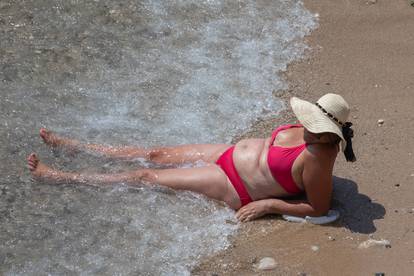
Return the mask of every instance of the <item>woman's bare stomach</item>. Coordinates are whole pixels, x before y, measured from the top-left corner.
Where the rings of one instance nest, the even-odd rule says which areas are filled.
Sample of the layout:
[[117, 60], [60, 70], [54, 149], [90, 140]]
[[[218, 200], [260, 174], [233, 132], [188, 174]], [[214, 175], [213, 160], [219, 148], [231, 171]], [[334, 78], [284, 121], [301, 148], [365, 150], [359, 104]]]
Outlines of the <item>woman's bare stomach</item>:
[[244, 182], [247, 190], [253, 200], [257, 200], [272, 197], [281, 197], [289, 194], [275, 181], [269, 169], [267, 162], [267, 157], [270, 144], [270, 138], [266, 139], [245, 139], [240, 141], [235, 145], [235, 149], [233, 155], [233, 159], [236, 170]]

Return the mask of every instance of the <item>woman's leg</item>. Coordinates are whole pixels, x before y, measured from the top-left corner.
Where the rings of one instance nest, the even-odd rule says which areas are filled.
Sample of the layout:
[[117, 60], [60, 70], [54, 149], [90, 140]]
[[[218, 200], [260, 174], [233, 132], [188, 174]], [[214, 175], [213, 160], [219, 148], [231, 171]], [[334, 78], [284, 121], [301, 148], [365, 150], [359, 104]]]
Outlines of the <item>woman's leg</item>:
[[144, 158], [155, 163], [164, 164], [178, 164], [195, 162], [200, 160], [211, 163], [215, 162], [222, 153], [232, 145], [225, 144], [199, 144], [183, 145], [172, 147], [166, 147], [144, 148], [129, 146], [114, 147], [96, 144], [86, 144], [74, 139], [71, 139], [60, 137], [52, 132], [42, 128], [40, 131], [40, 135], [45, 143], [53, 147], [65, 147], [74, 150], [82, 150], [95, 153], [102, 154], [107, 157], [117, 159], [124, 159], [129, 160], [137, 158]]
[[31, 154], [28, 158], [28, 166], [34, 177], [55, 183], [62, 183], [73, 182], [85, 184], [92, 183], [102, 184], [100, 185], [119, 183], [123, 182], [132, 185], [140, 185], [149, 183], [157, 184], [178, 190], [187, 190], [199, 193], [213, 199], [225, 202], [233, 209], [237, 209], [241, 207], [241, 203], [238, 195], [235, 189], [219, 166], [211, 164], [204, 167], [171, 169], [141, 169], [126, 173], [110, 174], [86, 174], [62, 172], [51, 168], [40, 162], [35, 154]]

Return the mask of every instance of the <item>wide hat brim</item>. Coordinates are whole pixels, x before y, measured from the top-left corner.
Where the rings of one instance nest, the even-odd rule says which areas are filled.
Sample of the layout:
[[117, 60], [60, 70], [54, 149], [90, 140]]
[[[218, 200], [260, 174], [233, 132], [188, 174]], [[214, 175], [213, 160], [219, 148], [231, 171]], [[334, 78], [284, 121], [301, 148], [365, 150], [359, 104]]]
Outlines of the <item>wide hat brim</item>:
[[290, 100], [290, 104], [293, 111], [300, 123], [310, 132], [315, 133], [319, 133], [328, 132], [337, 134], [341, 139], [341, 149], [344, 150], [346, 146], [346, 142], [343, 136], [342, 131], [342, 126], [341, 126], [330, 118], [319, 109], [316, 105], [304, 100], [302, 100], [296, 97], [292, 97]]

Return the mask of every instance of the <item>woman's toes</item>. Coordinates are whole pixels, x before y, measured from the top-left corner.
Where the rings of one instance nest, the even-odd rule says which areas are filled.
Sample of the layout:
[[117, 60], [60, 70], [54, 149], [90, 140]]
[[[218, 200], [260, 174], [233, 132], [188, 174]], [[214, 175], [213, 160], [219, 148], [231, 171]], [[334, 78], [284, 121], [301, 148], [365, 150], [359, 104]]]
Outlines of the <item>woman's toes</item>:
[[47, 143], [49, 138], [50, 132], [51, 131], [46, 130], [48, 129], [42, 128], [39, 131], [39, 133], [42, 139], [46, 141]]
[[39, 160], [36, 154], [34, 153], [33, 152], [30, 156], [30, 160], [37, 163], [38, 161], [39, 163]]
[[27, 158], [28, 161], [31, 161], [35, 159], [36, 158], [36, 154], [35, 153], [31, 153]]
[[43, 128], [40, 128], [39, 133], [42, 137], [46, 135], [47, 133], [47, 129]]
[[55, 134], [51, 131], [45, 128], [41, 128], [39, 131], [40, 136], [46, 144], [53, 147], [57, 147], [65, 144], [65, 140], [61, 138]]
[[27, 159], [28, 163], [28, 166], [31, 171], [32, 171], [36, 170], [37, 166], [39, 162], [39, 161], [36, 154], [34, 153], [33, 153], [29, 155]]

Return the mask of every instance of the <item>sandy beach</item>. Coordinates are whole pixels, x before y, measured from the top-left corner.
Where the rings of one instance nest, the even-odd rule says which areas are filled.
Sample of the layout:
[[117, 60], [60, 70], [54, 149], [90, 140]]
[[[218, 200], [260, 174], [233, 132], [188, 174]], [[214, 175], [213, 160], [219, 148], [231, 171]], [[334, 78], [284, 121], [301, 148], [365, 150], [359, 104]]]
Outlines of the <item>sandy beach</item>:
[[[196, 275], [365, 275], [380, 273], [387, 275], [412, 275], [414, 271], [414, 160], [414, 9], [407, 0], [384, 1], [349, 0], [343, 1], [307, 1], [304, 5], [313, 12], [319, 14], [319, 27], [306, 41], [311, 48], [306, 58], [290, 66], [285, 74], [290, 86], [290, 90], [275, 92], [287, 100], [292, 94], [315, 102], [321, 95], [331, 92], [343, 95], [352, 107], [350, 120], [354, 123], [354, 147], [358, 159], [356, 163], [347, 163], [341, 154], [334, 170], [334, 194], [333, 207], [341, 211], [341, 220], [328, 226], [287, 223], [278, 216], [270, 217], [244, 224], [229, 249], [208, 259], [192, 272]], [[258, 122], [244, 137], [267, 136], [277, 124], [295, 120], [288, 109], [276, 119]], [[254, 267], [262, 257], [273, 257], [277, 263], [276, 269], [266, 272], [257, 271]], [[390, 241], [390, 246], [375, 246], [360, 249], [360, 244], [369, 239]]]

